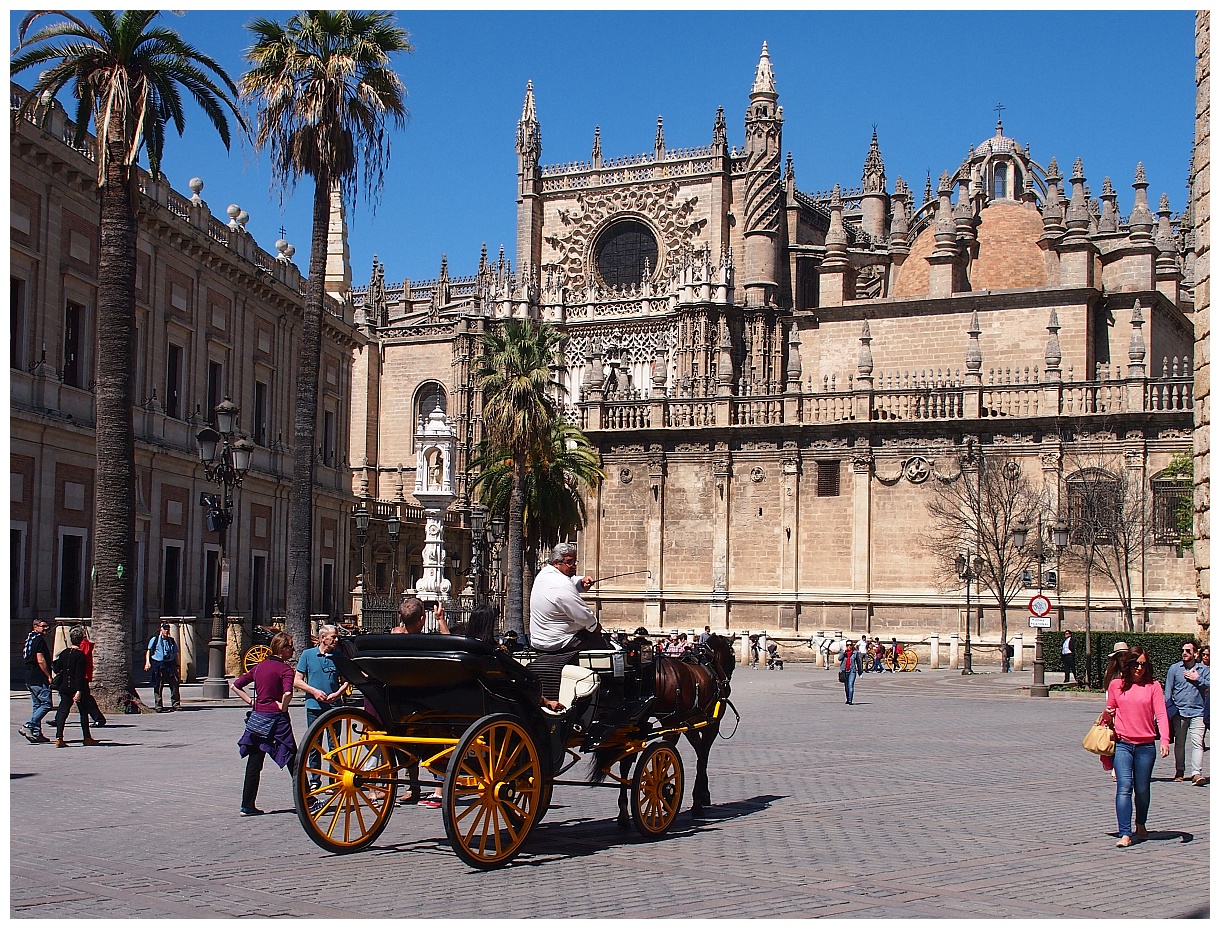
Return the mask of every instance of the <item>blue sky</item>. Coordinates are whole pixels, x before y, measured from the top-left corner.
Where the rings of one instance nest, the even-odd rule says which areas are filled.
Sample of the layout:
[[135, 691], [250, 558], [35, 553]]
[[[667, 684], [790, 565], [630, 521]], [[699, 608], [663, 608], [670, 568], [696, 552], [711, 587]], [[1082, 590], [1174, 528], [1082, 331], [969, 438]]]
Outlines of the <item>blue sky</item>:
[[[398, 17], [417, 50], [396, 63], [409, 92], [410, 121], [392, 137], [391, 160], [382, 201], [375, 215], [362, 200], [349, 213], [354, 281], [365, 283], [376, 252], [390, 281], [435, 278], [444, 252], [452, 275], [473, 274], [484, 241], [493, 257], [502, 243], [515, 263], [516, 129], [527, 79], [534, 82], [545, 164], [589, 158], [595, 124], [607, 158], [651, 150], [660, 114], [669, 148], [709, 144], [717, 106], [724, 106], [730, 145], [742, 145], [744, 112], [762, 42], [769, 46], [784, 116], [783, 146], [793, 154], [798, 189], [808, 192], [858, 184], [874, 124], [891, 186], [900, 174], [921, 200], [925, 177], [958, 166], [970, 147], [993, 135], [999, 102], [1006, 134], [1023, 143], [1044, 166], [1054, 154], [1066, 174], [1080, 156], [1094, 197], [1108, 175], [1119, 194], [1119, 212], [1130, 212], [1135, 163], [1145, 163], [1153, 207], [1165, 191], [1176, 213], [1185, 205], [1194, 109], [1194, 12], [739, 12], [735, 11], [602, 12], [400, 11]], [[248, 228], [269, 252], [283, 225], [301, 268], [307, 267], [311, 187], [306, 183], [281, 203], [266, 160], [246, 143], [226, 153], [200, 111], [189, 112], [185, 139], [170, 138], [163, 168], [175, 188], [185, 192], [192, 175], [205, 180], [203, 196], [217, 215], [236, 202], [252, 216]], [[162, 19], [239, 78], [252, 11], [191, 11]], [[10, 48], [22, 13], [10, 15]], [[289, 11], [259, 13], [284, 20]]]

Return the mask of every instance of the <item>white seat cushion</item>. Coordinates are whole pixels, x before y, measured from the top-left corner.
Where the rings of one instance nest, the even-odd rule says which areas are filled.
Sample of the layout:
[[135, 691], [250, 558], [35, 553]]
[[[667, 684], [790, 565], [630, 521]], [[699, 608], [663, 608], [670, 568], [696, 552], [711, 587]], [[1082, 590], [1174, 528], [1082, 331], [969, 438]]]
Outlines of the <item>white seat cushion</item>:
[[591, 650], [581, 651], [578, 655], [577, 662], [580, 667], [596, 670], [612, 670], [612, 656], [617, 653], [615, 649], [607, 650]]
[[590, 696], [595, 693], [598, 687], [598, 678], [596, 673], [588, 668], [574, 665], [569, 665], [563, 667], [558, 700], [565, 707], [571, 707], [577, 699]]

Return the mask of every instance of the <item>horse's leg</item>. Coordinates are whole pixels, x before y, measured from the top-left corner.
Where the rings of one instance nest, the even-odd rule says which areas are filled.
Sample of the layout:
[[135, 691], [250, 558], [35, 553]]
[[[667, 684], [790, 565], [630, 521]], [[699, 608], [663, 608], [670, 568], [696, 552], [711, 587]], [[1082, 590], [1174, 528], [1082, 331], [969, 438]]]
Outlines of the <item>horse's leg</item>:
[[687, 733], [688, 738], [696, 753], [696, 772], [692, 795], [691, 814], [696, 817], [702, 817], [705, 806], [711, 803], [707, 772], [708, 758], [719, 728], [719, 720], [700, 730]]
[[619, 761], [619, 774], [622, 779], [619, 795], [619, 810], [616, 822], [620, 829], [629, 829], [631, 824], [628, 805], [629, 799], [627, 778], [631, 765], [631, 757]]

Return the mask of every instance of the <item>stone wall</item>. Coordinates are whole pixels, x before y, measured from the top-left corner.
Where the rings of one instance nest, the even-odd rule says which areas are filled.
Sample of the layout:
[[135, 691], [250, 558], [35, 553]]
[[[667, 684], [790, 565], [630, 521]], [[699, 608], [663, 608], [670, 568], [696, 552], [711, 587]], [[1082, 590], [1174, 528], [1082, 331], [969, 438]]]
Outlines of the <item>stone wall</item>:
[[1196, 529], [1195, 555], [1199, 604], [1198, 621], [1206, 637], [1210, 632], [1210, 178], [1210, 10], [1200, 10], [1196, 16], [1197, 93], [1193, 185], [1193, 203], [1196, 239], [1195, 334], [1195, 415], [1194, 454]]

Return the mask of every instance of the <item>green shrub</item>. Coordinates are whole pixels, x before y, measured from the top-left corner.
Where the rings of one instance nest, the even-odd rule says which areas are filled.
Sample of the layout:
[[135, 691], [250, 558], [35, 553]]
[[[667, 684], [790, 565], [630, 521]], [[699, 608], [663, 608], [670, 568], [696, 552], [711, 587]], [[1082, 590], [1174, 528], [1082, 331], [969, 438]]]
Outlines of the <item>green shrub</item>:
[[[1197, 638], [1188, 633], [1126, 633], [1110, 630], [1091, 632], [1093, 668], [1091, 676], [1095, 686], [1100, 686], [1110, 654], [1116, 642], [1125, 641], [1129, 647], [1140, 646], [1147, 649], [1157, 680], [1164, 682], [1169, 666], [1180, 660], [1180, 649], [1183, 642]], [[1040, 633], [1047, 675], [1064, 672], [1061, 651], [1064, 633], [1056, 630], [1045, 630]], [[1073, 650], [1076, 656], [1076, 675], [1082, 682], [1086, 680], [1085, 657], [1085, 638], [1083, 630], [1073, 630]]]

